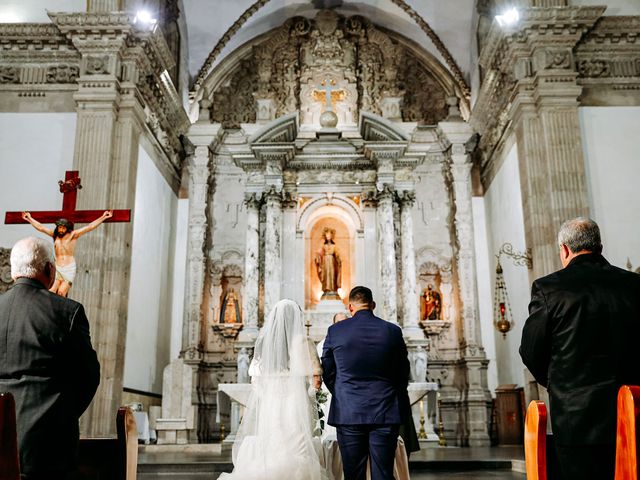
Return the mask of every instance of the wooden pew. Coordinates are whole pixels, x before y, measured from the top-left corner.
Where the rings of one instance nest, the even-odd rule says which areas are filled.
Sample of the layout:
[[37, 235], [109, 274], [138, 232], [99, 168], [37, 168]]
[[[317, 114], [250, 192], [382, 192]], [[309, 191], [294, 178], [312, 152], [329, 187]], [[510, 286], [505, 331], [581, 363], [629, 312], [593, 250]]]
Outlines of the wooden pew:
[[544, 402], [535, 400], [531, 401], [527, 409], [525, 425], [525, 461], [527, 480], [547, 480], [547, 456], [546, 437], [547, 411]]
[[132, 411], [126, 407], [121, 407], [118, 411], [116, 420], [117, 432], [117, 438], [84, 438], [80, 440], [77, 471], [69, 478], [72, 480], [136, 480], [137, 472], [138, 442], [136, 423]]
[[638, 415], [640, 408], [640, 386], [622, 386], [618, 392], [617, 405], [617, 424], [616, 447], [615, 476], [615, 480], [638, 480], [638, 461], [637, 438], [638, 432], [637, 425]]
[[15, 401], [11, 393], [0, 393], [0, 479], [7, 480], [20, 480], [20, 473], [17, 438], [16, 420]]

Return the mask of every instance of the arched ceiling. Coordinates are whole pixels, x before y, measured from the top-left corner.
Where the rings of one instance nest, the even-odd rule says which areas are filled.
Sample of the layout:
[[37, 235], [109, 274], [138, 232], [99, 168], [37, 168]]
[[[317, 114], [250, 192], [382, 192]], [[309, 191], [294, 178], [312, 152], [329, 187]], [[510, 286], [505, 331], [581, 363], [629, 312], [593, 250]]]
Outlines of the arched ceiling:
[[[392, 0], [269, 0], [234, 34], [215, 60], [211, 68], [215, 66], [238, 47], [255, 37], [281, 25], [286, 19], [297, 15], [312, 18], [321, 8], [334, 7], [338, 13], [347, 16], [358, 14], [368, 18], [376, 24], [399, 33], [421, 45], [445, 66], [451, 70], [442, 54], [416, 22]], [[187, 27], [190, 77], [196, 78], [211, 51], [225, 33], [256, 0], [182, 0]], [[471, 62], [475, 0], [405, 0], [429, 25], [442, 42], [461, 71], [465, 81], [469, 82]]]

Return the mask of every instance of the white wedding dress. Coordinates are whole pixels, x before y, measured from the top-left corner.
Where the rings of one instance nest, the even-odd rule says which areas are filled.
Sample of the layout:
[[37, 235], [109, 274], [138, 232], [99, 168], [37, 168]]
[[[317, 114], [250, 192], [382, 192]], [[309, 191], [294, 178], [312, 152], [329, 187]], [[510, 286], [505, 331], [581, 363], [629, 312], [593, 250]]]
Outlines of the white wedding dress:
[[256, 342], [254, 358], [250, 368], [252, 391], [233, 448], [234, 471], [229, 474], [223, 473], [219, 478], [223, 480], [325, 480], [327, 475], [321, 464], [321, 448], [320, 439], [314, 436], [317, 419], [315, 392], [310, 386], [313, 374], [318, 372], [319, 364], [314, 348], [309, 348], [300, 308], [295, 302], [281, 299], [272, 310]]

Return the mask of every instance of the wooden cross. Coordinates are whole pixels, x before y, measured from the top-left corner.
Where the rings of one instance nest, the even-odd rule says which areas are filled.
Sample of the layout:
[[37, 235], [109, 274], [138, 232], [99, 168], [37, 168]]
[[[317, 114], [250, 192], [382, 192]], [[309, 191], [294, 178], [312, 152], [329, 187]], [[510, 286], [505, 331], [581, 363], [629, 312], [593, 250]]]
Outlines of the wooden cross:
[[[77, 190], [82, 188], [78, 174], [78, 171], [66, 171], [65, 177], [65, 181], [59, 181], [60, 192], [63, 193], [62, 211], [30, 211], [32, 218], [42, 223], [53, 223], [62, 218], [64, 218], [74, 223], [89, 223], [98, 218], [108, 209], [98, 210], [76, 210]], [[105, 222], [130, 222], [131, 218], [131, 210], [113, 210], [113, 216], [105, 220]], [[5, 224], [20, 224], [28, 222], [22, 218], [22, 212], [6, 212], [5, 219]]]

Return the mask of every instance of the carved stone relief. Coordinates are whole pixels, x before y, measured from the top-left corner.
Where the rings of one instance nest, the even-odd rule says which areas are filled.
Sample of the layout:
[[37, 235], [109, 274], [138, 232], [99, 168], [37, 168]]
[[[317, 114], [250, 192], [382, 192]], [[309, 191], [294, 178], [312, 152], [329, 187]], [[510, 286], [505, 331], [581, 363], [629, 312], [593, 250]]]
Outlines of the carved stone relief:
[[10, 249], [6, 248], [0, 248], [0, 293], [7, 291], [13, 283], [11, 276], [10, 257]]
[[298, 16], [290, 19], [261, 44], [254, 46], [250, 54], [215, 88], [212, 97], [214, 107], [212, 118], [227, 127], [237, 127], [242, 123], [269, 121], [288, 113], [300, 111], [300, 124], [317, 124], [329, 97], [340, 124], [357, 124], [360, 111], [376, 113], [392, 120], [414, 121], [425, 124], [434, 124], [446, 117], [445, 91], [425, 65], [393, 38], [362, 17], [356, 16], [345, 18], [332, 11], [322, 9], [313, 21]]

